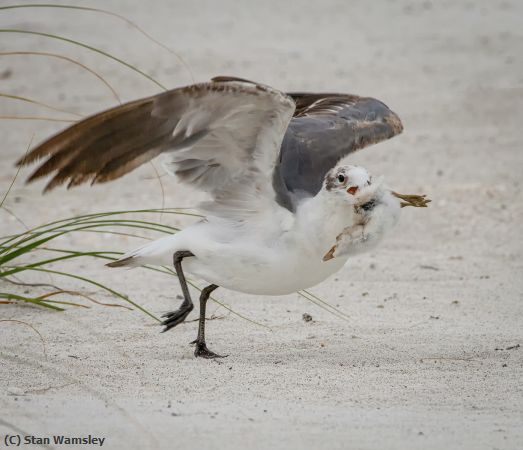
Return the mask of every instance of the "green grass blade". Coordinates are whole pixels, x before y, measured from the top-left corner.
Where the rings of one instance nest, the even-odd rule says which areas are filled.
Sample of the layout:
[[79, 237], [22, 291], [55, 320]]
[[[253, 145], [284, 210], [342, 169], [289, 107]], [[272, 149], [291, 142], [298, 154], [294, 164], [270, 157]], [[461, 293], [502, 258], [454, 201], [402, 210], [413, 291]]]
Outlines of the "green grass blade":
[[[165, 226], [171, 230], [165, 230], [152, 226], [130, 223], [107, 222], [109, 223], [83, 222], [76, 227], [70, 229], [65, 226], [59, 228], [64, 230], [36, 241], [34, 239], [56, 230], [47, 230], [33, 234], [24, 233], [21, 235], [28, 235], [28, 236], [8, 245], [4, 243], [0, 243], [0, 255], [5, 255], [0, 257], [0, 266], [11, 260], [28, 252], [43, 244], [60, 236], [82, 230], [93, 228], [98, 228], [114, 226], [118, 226], [132, 228], [145, 229], [166, 234], [172, 234], [180, 230], [174, 228]], [[19, 245], [30, 242], [30, 243], [22, 247]], [[16, 250], [6, 253], [15, 247]]]
[[8, 300], [12, 300], [21, 301], [34, 304], [58, 311], [64, 311], [64, 309], [53, 305], [47, 304], [47, 302], [37, 299], [39, 298], [34, 298], [22, 296], [10, 293], [0, 293], [0, 297]]
[[131, 237], [146, 240], [153, 240], [153, 238], [136, 234], [132, 233], [121, 232], [106, 230], [77, 230], [80, 232], [88, 232], [95, 233], [108, 234], [120, 236]]
[[[39, 240], [22, 247], [14, 247], [17, 248], [6, 255], [0, 258], [0, 266], [1, 266], [17, 257], [29, 252], [40, 245], [49, 241], [57, 237], [66, 233], [65, 231]], [[13, 246], [10, 246], [9, 249], [13, 248]]]
[[172, 233], [180, 231], [179, 229], [165, 224], [161, 224], [157, 222], [153, 222], [140, 220], [130, 219], [112, 219], [108, 220], [82, 221], [81, 224], [111, 224], [123, 226], [127, 226], [127, 224], [133, 224], [146, 226], [152, 227], [159, 230], [164, 229], [164, 233], [166, 231]]
[[61, 261], [75, 258], [88, 256], [92, 257], [96, 257], [100, 255], [104, 255], [110, 252], [71, 252], [73, 253], [64, 256], [43, 260], [30, 264], [18, 266], [9, 270], [5, 270], [0, 272], [0, 279], [7, 276], [13, 275], [20, 272], [44, 265], [50, 264]]
[[23, 235], [27, 235], [36, 234], [38, 230], [55, 226], [54, 230], [60, 229], [59, 224], [80, 222], [83, 220], [88, 220], [92, 218], [97, 218], [117, 215], [151, 213], [180, 215], [201, 218], [205, 217], [197, 213], [183, 212], [184, 209], [191, 209], [189, 208], [168, 208], [164, 210], [158, 209], [127, 210], [108, 212], [87, 214], [65, 219], [61, 219], [38, 226], [19, 235], [8, 236], [0, 237], [0, 239], [7, 239], [0, 243], [4, 246]]
[[91, 218], [95, 218], [129, 214], [145, 214], [149, 213], [168, 214], [187, 216], [199, 218], [204, 218], [204, 216], [200, 214], [188, 212], [184, 212], [187, 210], [192, 210], [192, 208], [167, 208], [163, 209], [155, 208], [149, 209], [124, 210], [104, 212], [86, 214], [53, 221], [33, 228], [29, 232], [35, 231], [39, 229], [63, 223], [83, 220], [87, 220]]

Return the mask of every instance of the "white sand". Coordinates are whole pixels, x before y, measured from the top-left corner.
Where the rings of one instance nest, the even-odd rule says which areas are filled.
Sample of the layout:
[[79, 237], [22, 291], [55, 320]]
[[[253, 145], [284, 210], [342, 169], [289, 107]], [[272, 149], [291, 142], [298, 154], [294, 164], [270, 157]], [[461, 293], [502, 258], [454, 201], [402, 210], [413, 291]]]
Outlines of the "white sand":
[[[141, 1], [88, 2], [124, 14], [181, 54], [199, 81], [217, 74], [232, 74], [258, 80], [282, 89], [349, 92], [381, 98], [404, 119], [404, 135], [359, 153], [352, 160], [387, 178], [398, 191], [429, 194], [434, 200], [428, 210], [405, 209], [400, 226], [380, 248], [349, 263], [339, 274], [311, 291], [348, 312], [352, 320], [343, 322], [296, 295], [277, 298], [247, 296], [219, 289], [215, 295], [235, 310], [271, 327], [271, 332], [232, 315], [208, 323], [209, 347], [231, 356], [220, 361], [194, 360], [189, 342], [196, 336], [196, 323], [188, 323], [164, 335], [140, 312], [99, 306], [56, 313], [25, 306], [0, 305], [0, 318], [24, 321], [39, 331], [45, 341], [46, 359], [39, 336], [24, 323], [0, 322], [0, 435], [22, 433], [42, 437], [57, 434], [106, 437], [104, 448], [287, 449], [523, 449], [523, 349], [497, 350], [523, 343], [522, 223], [523, 209], [521, 194], [523, 98], [523, 5], [515, 0], [416, 2], [269, 2], [236, 10], [233, 2], [145, 2]], [[32, 9], [0, 12], [0, 26], [55, 32], [96, 45], [138, 65], [171, 88], [191, 81], [187, 71], [171, 56], [116, 19], [89, 13]], [[43, 184], [22, 185], [30, 169], [23, 171], [5, 205], [30, 226], [80, 213], [161, 206], [161, 192], [150, 165], [111, 185], [39, 195]], [[36, 57], [0, 57], [0, 91], [29, 97], [86, 114], [115, 104], [108, 90], [91, 75], [67, 63]], [[97, 260], [85, 260], [55, 266], [110, 284], [158, 314], [175, 307], [180, 290], [174, 279], [143, 270], [117, 271], [104, 268]], [[54, 51], [79, 58], [112, 82], [125, 100], [157, 92], [157, 87], [129, 70], [90, 52], [41, 38], [0, 34], [0, 51], [29, 50]], [[1, 121], [0, 187], [3, 193], [15, 173], [14, 162], [23, 154], [34, 131], [36, 142], [64, 125], [41, 122]], [[84, 233], [65, 238], [59, 246], [128, 250], [136, 241]], [[167, 206], [193, 206], [198, 198], [164, 177]], [[0, 115], [60, 114], [0, 98]], [[53, 276], [61, 286], [93, 293], [101, 301], [115, 301], [101, 291]], [[0, 214], [2, 235], [22, 228], [3, 210]], [[24, 280], [49, 282], [47, 275], [25, 273]], [[45, 289], [13, 288], [14, 292], [43, 293]], [[314, 322], [304, 323], [303, 312], [313, 315]], [[0, 291], [14, 287], [2, 283]]]

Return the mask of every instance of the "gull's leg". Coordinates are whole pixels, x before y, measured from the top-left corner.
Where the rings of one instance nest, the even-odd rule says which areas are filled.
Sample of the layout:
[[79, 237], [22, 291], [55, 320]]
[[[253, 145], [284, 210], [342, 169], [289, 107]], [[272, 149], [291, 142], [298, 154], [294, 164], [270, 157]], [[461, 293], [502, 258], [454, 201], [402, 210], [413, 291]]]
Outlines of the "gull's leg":
[[185, 258], [195, 256], [191, 251], [179, 251], [174, 253], [173, 258], [174, 266], [181, 286], [184, 299], [178, 310], [161, 315], [166, 319], [161, 324], [165, 327], [162, 332], [168, 331], [170, 329], [183, 322], [191, 311], [193, 310], [194, 306], [192, 302], [185, 277], [182, 268], [182, 260]]
[[197, 339], [191, 343], [196, 345], [194, 355], [197, 357], [202, 357], [208, 359], [219, 358], [224, 357], [213, 352], [208, 349], [206, 345], [205, 338], [205, 323], [206, 305], [209, 297], [212, 292], [220, 286], [212, 284], [202, 289], [200, 297], [200, 312], [198, 332]]

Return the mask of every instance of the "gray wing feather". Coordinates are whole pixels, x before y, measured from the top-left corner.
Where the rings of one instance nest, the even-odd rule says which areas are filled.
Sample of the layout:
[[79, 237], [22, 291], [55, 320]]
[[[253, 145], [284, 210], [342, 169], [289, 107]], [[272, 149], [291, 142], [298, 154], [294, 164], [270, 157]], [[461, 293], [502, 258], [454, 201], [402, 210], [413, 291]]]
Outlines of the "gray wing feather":
[[283, 140], [279, 158], [273, 176], [273, 187], [277, 194], [277, 200], [279, 204], [293, 211], [297, 202], [304, 196], [314, 196], [320, 191], [326, 174], [343, 158], [352, 152], [370, 145], [392, 137], [400, 133], [403, 129], [400, 118], [383, 103], [375, 99], [339, 94], [287, 94], [295, 100], [297, 106], [295, 116], [290, 123]]

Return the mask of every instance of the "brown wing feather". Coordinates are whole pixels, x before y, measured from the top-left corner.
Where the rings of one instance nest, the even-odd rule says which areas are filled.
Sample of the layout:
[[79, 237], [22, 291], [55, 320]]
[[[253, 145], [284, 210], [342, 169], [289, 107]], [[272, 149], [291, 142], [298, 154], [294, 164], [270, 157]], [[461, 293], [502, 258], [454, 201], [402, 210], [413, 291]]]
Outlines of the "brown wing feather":
[[[69, 148], [73, 148], [79, 143], [85, 140], [93, 140], [104, 134], [114, 131], [124, 125], [127, 120], [132, 119], [143, 113], [144, 107], [151, 104], [154, 97], [142, 99], [125, 104], [94, 115], [85, 119], [58, 133], [41, 144], [34, 149], [17, 163], [19, 165], [27, 165], [46, 156], [53, 155], [61, 151]], [[94, 133], [87, 134], [85, 130], [97, 131]]]
[[[50, 157], [29, 177], [28, 182], [45, 176], [55, 171], [57, 172], [45, 189], [45, 192], [60, 185], [70, 178], [69, 188], [92, 179], [112, 161], [133, 150], [137, 143], [145, 145], [151, 140], [151, 135], [144, 135], [144, 128], [148, 131], [152, 128], [154, 137], [158, 137], [155, 132], [161, 131], [161, 137], [166, 138], [165, 128], [161, 126], [168, 119], [151, 117], [151, 112], [156, 99], [151, 97], [126, 104], [95, 115], [86, 119], [59, 133], [38, 146], [25, 157], [18, 162], [19, 165], [26, 165], [45, 157]], [[157, 145], [160, 141], [154, 140]]]
[[[67, 182], [69, 188], [87, 182], [100, 183], [119, 178], [165, 151], [172, 151], [174, 171], [180, 170], [191, 181], [197, 176], [197, 182], [202, 185], [212, 183], [211, 189], [217, 187], [209, 180], [219, 174], [219, 183], [225, 183], [245, 168], [242, 161], [254, 156], [258, 137], [273, 132], [279, 134], [279, 121], [289, 120], [294, 108], [292, 100], [280, 92], [261, 85], [247, 86], [243, 83], [210, 82], [188, 86], [131, 102], [100, 113], [81, 121], [52, 137], [35, 148], [26, 156], [19, 161], [17, 165], [27, 165], [40, 159], [47, 158], [27, 180], [31, 181], [50, 174], [55, 174], [46, 187], [45, 192]], [[239, 123], [237, 132], [226, 134], [229, 121]], [[218, 139], [218, 145], [215, 152], [213, 139]]]

